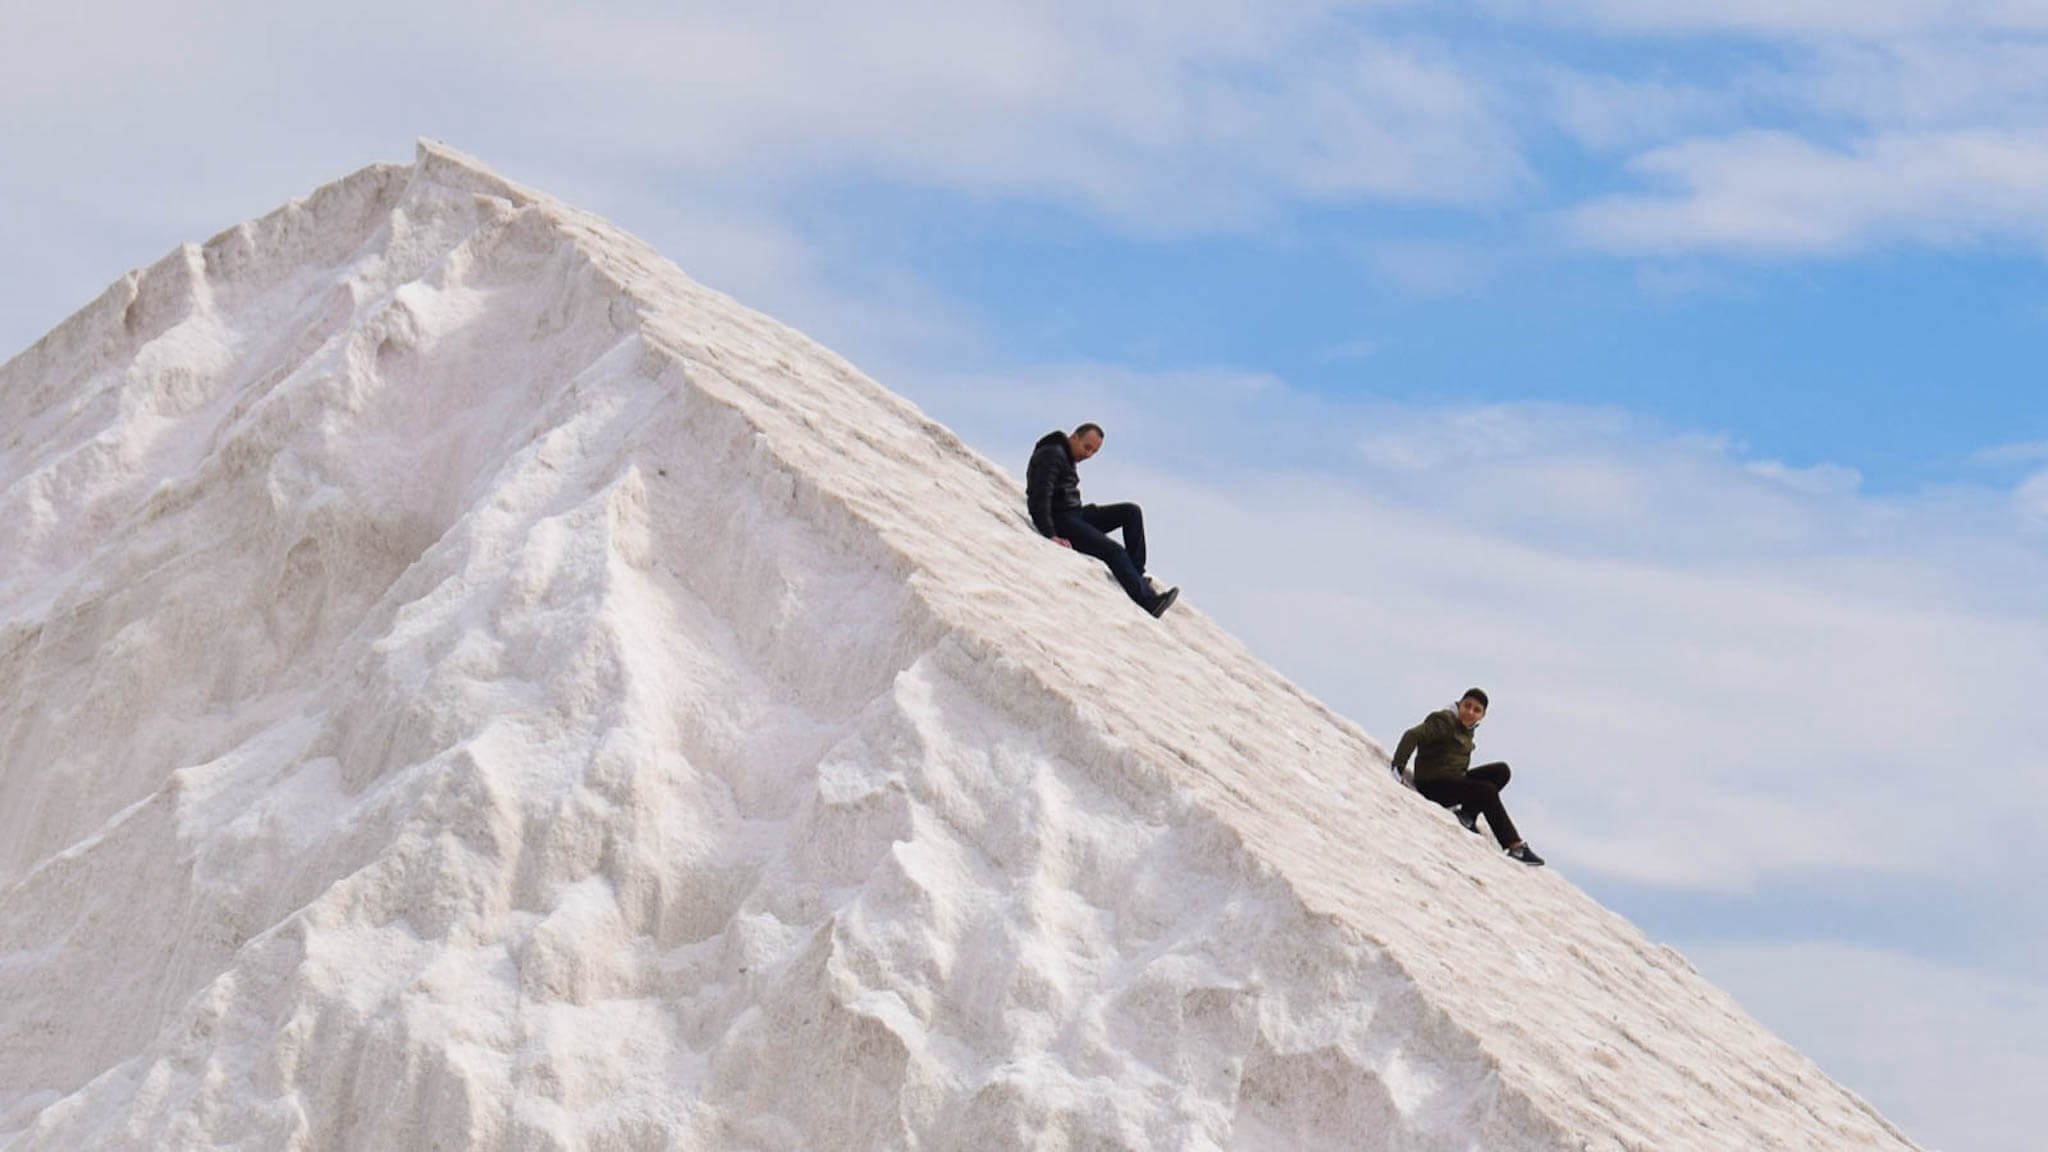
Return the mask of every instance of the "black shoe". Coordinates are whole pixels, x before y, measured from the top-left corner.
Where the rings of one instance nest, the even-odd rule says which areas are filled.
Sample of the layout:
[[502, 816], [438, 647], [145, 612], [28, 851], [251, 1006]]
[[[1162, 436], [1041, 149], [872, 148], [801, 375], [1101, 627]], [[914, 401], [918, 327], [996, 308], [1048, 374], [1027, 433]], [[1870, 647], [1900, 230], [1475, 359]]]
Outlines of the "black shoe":
[[1545, 861], [1524, 843], [1506, 850], [1506, 854], [1511, 858], [1533, 867], [1542, 867]]
[[1453, 809], [1453, 813], [1464, 828], [1475, 835], [1479, 833], [1478, 823], [1478, 813], [1468, 811], [1461, 807]]
[[1178, 597], [1180, 590], [1176, 587], [1168, 589], [1157, 597], [1149, 611], [1156, 618], [1163, 617], [1164, 613], [1174, 604]]

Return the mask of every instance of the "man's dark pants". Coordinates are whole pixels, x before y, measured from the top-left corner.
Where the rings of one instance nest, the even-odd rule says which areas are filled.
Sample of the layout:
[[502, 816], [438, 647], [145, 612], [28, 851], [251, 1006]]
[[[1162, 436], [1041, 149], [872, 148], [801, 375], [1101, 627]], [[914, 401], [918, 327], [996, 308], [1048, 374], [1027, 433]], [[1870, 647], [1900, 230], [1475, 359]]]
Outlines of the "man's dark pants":
[[[1142, 513], [1138, 505], [1130, 503], [1089, 505], [1055, 514], [1056, 534], [1067, 539], [1075, 550], [1105, 562], [1131, 599], [1149, 609], [1156, 599], [1143, 579], [1146, 555]], [[1106, 533], [1122, 530], [1124, 544], [1120, 545]]]
[[1503, 848], [1513, 846], [1520, 838], [1500, 799], [1500, 793], [1508, 784], [1511, 774], [1508, 764], [1496, 762], [1472, 768], [1462, 778], [1417, 784], [1417, 790], [1425, 797], [1443, 806], [1455, 809], [1462, 808], [1485, 815], [1489, 827]]

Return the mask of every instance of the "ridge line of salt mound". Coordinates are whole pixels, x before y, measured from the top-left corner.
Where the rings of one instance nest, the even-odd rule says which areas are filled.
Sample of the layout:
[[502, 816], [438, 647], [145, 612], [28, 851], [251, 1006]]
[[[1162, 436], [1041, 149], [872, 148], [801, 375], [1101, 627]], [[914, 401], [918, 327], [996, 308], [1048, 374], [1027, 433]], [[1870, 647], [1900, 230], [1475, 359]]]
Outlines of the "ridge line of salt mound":
[[[452, 151], [422, 141], [423, 162], [539, 209], [632, 307], [649, 351], [677, 367], [690, 390], [743, 419], [774, 467], [861, 527], [910, 571], [911, 598], [985, 675], [993, 703], [1013, 703], [1022, 684], [1059, 711], [1079, 762], [1123, 797], [1214, 823], [1250, 872], [1269, 872], [1302, 910], [1377, 948], [1502, 1069], [1503, 1086], [1559, 1131], [1633, 1126], [1611, 1113], [1589, 1113], [1580, 1090], [1560, 1075], [1579, 1055], [1608, 1060], [1631, 1045], [1702, 1089], [1690, 1066], [1711, 1061], [1719, 1050], [1690, 1040], [1653, 1052], [1640, 1037], [1660, 1035], [1648, 1022], [1590, 1021], [1619, 1036], [1567, 1057], [1554, 1044], [1499, 1019], [1491, 994], [1503, 977], [1529, 981], [1526, 965], [1554, 963], [1580, 978], [1577, 1014], [1594, 1019], [1612, 990], [1584, 977], [1594, 964], [1638, 967], [1667, 994], [1697, 999], [1773, 1069], [1768, 1081], [1818, 1079], [1852, 1114], [1905, 1144], [1897, 1129], [1750, 1020], [1681, 960], [1553, 874], [1460, 854], [1470, 846], [1376, 770], [1385, 750], [1346, 719], [1278, 675], [1199, 614], [1184, 610], [1163, 625], [1129, 611], [1083, 563], [1044, 554], [1042, 541], [1025, 529], [1016, 482], [906, 403], [796, 332], [693, 283], [644, 244], [580, 211], [507, 182]], [[931, 470], [907, 445], [935, 440], [944, 454], [978, 473], [983, 511], [1012, 526], [1005, 553], [979, 563], [944, 547], [946, 527], [902, 506]], [[1021, 585], [1056, 599], [1104, 635], [1084, 650], [1056, 647], [1014, 625]], [[1449, 963], [1435, 950], [1449, 941], [1430, 895], [1437, 881], [1468, 877], [1482, 914], [1460, 930], [1489, 931], [1497, 938]], [[1134, 685], [1174, 684], [1199, 701], [1220, 673], [1231, 692], [1205, 699], [1237, 704], [1239, 724], [1136, 707]], [[734, 327], [764, 339], [723, 350], [692, 337], [678, 303], [716, 310]], [[851, 391], [902, 423], [891, 429], [833, 427], [828, 385]], [[1361, 834], [1397, 841], [1384, 864], [1361, 875], [1336, 872], [1329, 847], [1355, 844]], [[1544, 939], [1560, 917], [1534, 915], [1531, 905], [1581, 918], [1580, 939]], [[801, 370], [779, 354], [793, 347], [811, 357]], [[876, 470], [892, 470], [891, 484], [860, 482]], [[1269, 787], [1282, 772], [1296, 777], [1299, 788]], [[818, 443], [827, 439], [842, 452], [821, 455]]]

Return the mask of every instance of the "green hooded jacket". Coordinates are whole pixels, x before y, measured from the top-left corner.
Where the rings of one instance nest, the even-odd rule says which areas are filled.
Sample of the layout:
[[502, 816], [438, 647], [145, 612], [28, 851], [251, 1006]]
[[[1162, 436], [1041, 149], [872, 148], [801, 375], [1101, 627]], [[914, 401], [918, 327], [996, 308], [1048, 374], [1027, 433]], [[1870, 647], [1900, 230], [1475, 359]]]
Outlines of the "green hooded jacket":
[[1411, 753], [1415, 755], [1414, 781], [1419, 786], [1425, 783], [1457, 779], [1469, 769], [1474, 749], [1474, 729], [1465, 727], [1453, 709], [1444, 709], [1431, 714], [1418, 725], [1404, 733], [1394, 754], [1393, 763], [1397, 769], [1405, 769]]

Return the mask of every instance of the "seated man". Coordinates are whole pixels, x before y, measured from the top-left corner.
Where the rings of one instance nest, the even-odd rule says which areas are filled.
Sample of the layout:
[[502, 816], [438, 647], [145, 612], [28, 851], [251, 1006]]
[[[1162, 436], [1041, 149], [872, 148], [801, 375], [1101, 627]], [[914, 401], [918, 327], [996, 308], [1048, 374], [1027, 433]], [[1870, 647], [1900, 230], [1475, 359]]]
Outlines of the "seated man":
[[[1084, 423], [1071, 435], [1055, 430], [1036, 443], [1026, 473], [1027, 501], [1032, 521], [1040, 534], [1106, 563], [1131, 599], [1158, 618], [1177, 600], [1178, 588], [1156, 592], [1144, 573], [1146, 553], [1141, 509], [1135, 504], [1125, 503], [1102, 506], [1081, 503], [1077, 466], [1098, 452], [1105, 436], [1099, 424]], [[1120, 545], [1106, 534], [1121, 529], [1125, 543]]]
[[1414, 786], [1428, 799], [1451, 809], [1466, 829], [1477, 834], [1477, 818], [1483, 813], [1493, 834], [1510, 857], [1535, 867], [1544, 863], [1518, 835], [1499, 796], [1512, 775], [1506, 763], [1492, 763], [1470, 768], [1476, 727], [1484, 717], [1489, 703], [1485, 691], [1472, 687], [1454, 707], [1430, 714], [1422, 723], [1404, 733], [1391, 761], [1396, 776], [1402, 779], [1411, 753], [1415, 754]]

